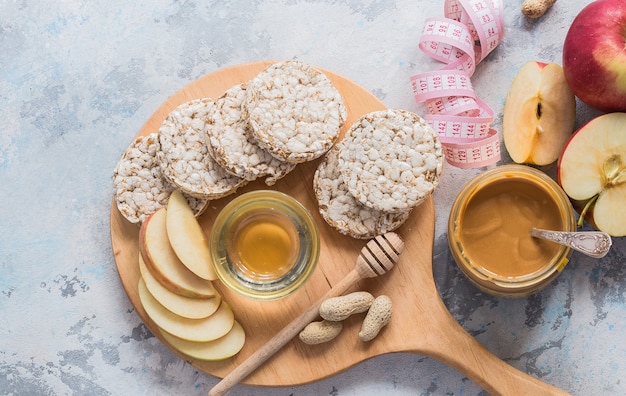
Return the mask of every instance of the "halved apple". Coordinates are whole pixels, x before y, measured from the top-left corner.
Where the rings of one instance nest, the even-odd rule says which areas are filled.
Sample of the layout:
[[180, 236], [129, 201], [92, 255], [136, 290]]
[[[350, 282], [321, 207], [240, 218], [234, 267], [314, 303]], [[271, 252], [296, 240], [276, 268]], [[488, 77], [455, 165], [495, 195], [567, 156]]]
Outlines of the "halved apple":
[[183, 317], [194, 319], [198, 319], [205, 318], [213, 314], [219, 308], [221, 301], [221, 296], [216, 292], [214, 298], [192, 298], [179, 295], [164, 287], [152, 274], [147, 268], [140, 253], [139, 255], [139, 266], [141, 275], [150, 294], [163, 306], [174, 313]]
[[146, 266], [157, 280], [165, 287], [175, 293], [194, 298], [212, 298], [216, 295], [212, 282], [199, 277], [189, 270], [180, 260], [172, 248], [168, 238], [166, 227], [166, 208], [160, 208], [143, 222], [139, 231], [139, 248], [143, 259]]
[[503, 138], [505, 146], [512, 160], [518, 163], [525, 163], [543, 166], [553, 163], [557, 160], [562, 149], [574, 130], [576, 107], [575, 97], [565, 79], [562, 67], [557, 64], [531, 61], [524, 64], [515, 77], [508, 93], [503, 112]]
[[201, 278], [208, 280], [213, 280], [217, 279], [216, 273], [212, 263], [208, 244], [206, 239], [205, 234], [187, 201], [179, 190], [175, 189], [170, 196], [167, 205], [166, 227], [169, 240], [174, 251], [180, 260], [188, 269]]
[[211, 341], [220, 338], [229, 332], [233, 326], [234, 322], [234, 313], [228, 304], [223, 301], [215, 313], [207, 318], [199, 319], [191, 319], [182, 317], [170, 311], [158, 302], [149, 292], [142, 278], [140, 278], [138, 285], [139, 297], [142, 305], [148, 316], [159, 328], [171, 334], [188, 341], [203, 342]]
[[204, 342], [197, 342], [185, 340], [170, 334], [161, 329], [161, 334], [166, 341], [175, 349], [184, 354], [192, 358], [200, 360], [221, 360], [229, 358], [235, 355], [242, 349], [245, 342], [245, 333], [243, 328], [239, 322], [235, 321], [231, 330], [224, 336], [212, 341]]
[[573, 201], [573, 205], [581, 215], [580, 220], [586, 218], [592, 226], [613, 236], [626, 236], [626, 163], [626, 113], [610, 113], [596, 117], [577, 130], [566, 145], [558, 162], [558, 180], [564, 190]]

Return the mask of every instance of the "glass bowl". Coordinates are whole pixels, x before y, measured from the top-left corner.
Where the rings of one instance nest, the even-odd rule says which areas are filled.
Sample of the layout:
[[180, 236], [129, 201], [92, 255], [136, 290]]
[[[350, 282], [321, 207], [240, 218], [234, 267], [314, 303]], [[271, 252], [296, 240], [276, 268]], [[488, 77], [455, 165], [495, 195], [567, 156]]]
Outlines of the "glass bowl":
[[560, 231], [576, 231], [575, 215], [568, 196], [554, 180], [540, 170], [524, 165], [502, 165], [483, 172], [472, 179], [461, 189], [452, 206], [448, 223], [448, 239], [452, 256], [463, 273], [482, 291], [499, 297], [525, 297], [541, 289], [558, 276], [568, 262], [572, 249], [555, 243], [530, 237], [531, 227]]
[[213, 263], [218, 277], [222, 283], [232, 290], [246, 297], [257, 300], [274, 300], [288, 296], [302, 286], [310, 277], [317, 265], [320, 247], [319, 231], [309, 211], [299, 202], [289, 195], [273, 190], [257, 190], [240, 195], [227, 204], [216, 217], [210, 234], [209, 241]]

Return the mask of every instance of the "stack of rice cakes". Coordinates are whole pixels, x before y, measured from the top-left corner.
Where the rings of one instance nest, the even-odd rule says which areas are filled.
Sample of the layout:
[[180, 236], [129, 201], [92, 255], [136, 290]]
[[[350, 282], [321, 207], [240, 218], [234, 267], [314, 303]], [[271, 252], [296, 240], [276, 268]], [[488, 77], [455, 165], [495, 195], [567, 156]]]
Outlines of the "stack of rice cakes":
[[[145, 136], [137, 137], [128, 147], [120, 159], [114, 171], [113, 180], [116, 204], [121, 214], [131, 223], [141, 224], [147, 217], [162, 207], [166, 206], [170, 195], [175, 187], [164, 175], [160, 164], [157, 158], [157, 153], [161, 150], [158, 133], [151, 133]], [[208, 200], [204, 199], [198, 199], [188, 194], [183, 193], [192, 210], [198, 215], [204, 211]]]
[[347, 110], [340, 93], [325, 74], [306, 63], [292, 60], [272, 64], [248, 82], [232, 87], [217, 99], [201, 98], [182, 103], [168, 115], [157, 132], [135, 139], [122, 156], [115, 169], [113, 177], [116, 204], [122, 215], [130, 222], [140, 224], [152, 213], [164, 206], [174, 188], [179, 188], [196, 214], [200, 215], [206, 208], [209, 201], [231, 195], [250, 181], [265, 177], [265, 183], [270, 186], [293, 170], [297, 164], [316, 159], [324, 155], [337, 140], [340, 129], [347, 119]]
[[163, 122], [158, 132], [136, 138], [127, 149], [116, 166], [113, 179], [118, 209], [129, 222], [139, 224], [165, 204], [174, 188], [180, 189], [196, 214], [201, 215], [210, 201], [230, 195], [249, 182], [262, 178], [269, 187], [293, 170], [297, 164], [323, 157], [314, 175], [313, 186], [320, 213], [326, 222], [341, 233], [359, 239], [368, 239], [399, 228], [408, 218], [412, 210], [433, 192], [439, 181], [443, 164], [442, 148], [436, 134], [422, 118], [406, 110], [384, 110], [365, 114], [349, 128], [344, 138], [337, 143], [340, 130], [348, 116], [343, 99], [328, 77], [316, 68], [299, 61], [292, 60], [272, 64], [249, 81], [232, 87], [216, 99], [202, 98], [185, 102], [174, 109]]
[[441, 144], [434, 130], [419, 115], [403, 110], [383, 110], [365, 114], [350, 127], [345, 137], [330, 150], [318, 167], [314, 176], [314, 189], [319, 205], [319, 211], [325, 221], [343, 234], [360, 239], [368, 239], [399, 228], [408, 218], [412, 210], [430, 196], [439, 183], [443, 166], [443, 157]]

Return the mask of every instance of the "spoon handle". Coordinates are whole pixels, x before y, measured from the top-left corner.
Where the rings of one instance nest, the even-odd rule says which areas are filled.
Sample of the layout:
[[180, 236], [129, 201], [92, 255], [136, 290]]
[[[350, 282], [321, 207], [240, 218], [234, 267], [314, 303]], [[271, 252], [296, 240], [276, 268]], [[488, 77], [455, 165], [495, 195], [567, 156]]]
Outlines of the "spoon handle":
[[309, 323], [319, 316], [319, 308], [323, 300], [343, 294], [348, 288], [362, 278], [356, 269], [354, 269], [329, 290], [311, 306], [288, 324], [278, 333], [247, 358], [220, 381], [208, 392], [208, 396], [222, 396], [238, 383], [245, 378], [263, 363], [269, 359], [300, 332]]
[[569, 247], [575, 250], [583, 253], [591, 257], [598, 258], [604, 257], [608, 252], [612, 244], [611, 237], [606, 233], [598, 231], [568, 232], [555, 231], [532, 228], [531, 233], [532, 236], [552, 241]]

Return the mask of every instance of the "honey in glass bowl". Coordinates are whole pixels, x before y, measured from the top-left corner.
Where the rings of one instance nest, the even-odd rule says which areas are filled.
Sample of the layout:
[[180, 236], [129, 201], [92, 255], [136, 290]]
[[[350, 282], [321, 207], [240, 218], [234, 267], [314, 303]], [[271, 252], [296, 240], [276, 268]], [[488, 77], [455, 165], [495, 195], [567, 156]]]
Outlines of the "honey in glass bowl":
[[289, 195], [274, 190], [259, 190], [243, 194], [229, 202], [217, 216], [212, 228], [209, 242], [214, 266], [220, 281], [232, 290], [246, 297], [257, 300], [275, 300], [291, 294], [306, 282], [316, 267], [319, 256], [320, 242], [318, 228], [309, 211], [299, 202]]
[[298, 231], [292, 221], [281, 212], [266, 208], [258, 208], [234, 220], [226, 237], [226, 249], [229, 253], [231, 263], [242, 276], [252, 281], [260, 282], [277, 280], [287, 274], [293, 267], [299, 254], [300, 246]]

